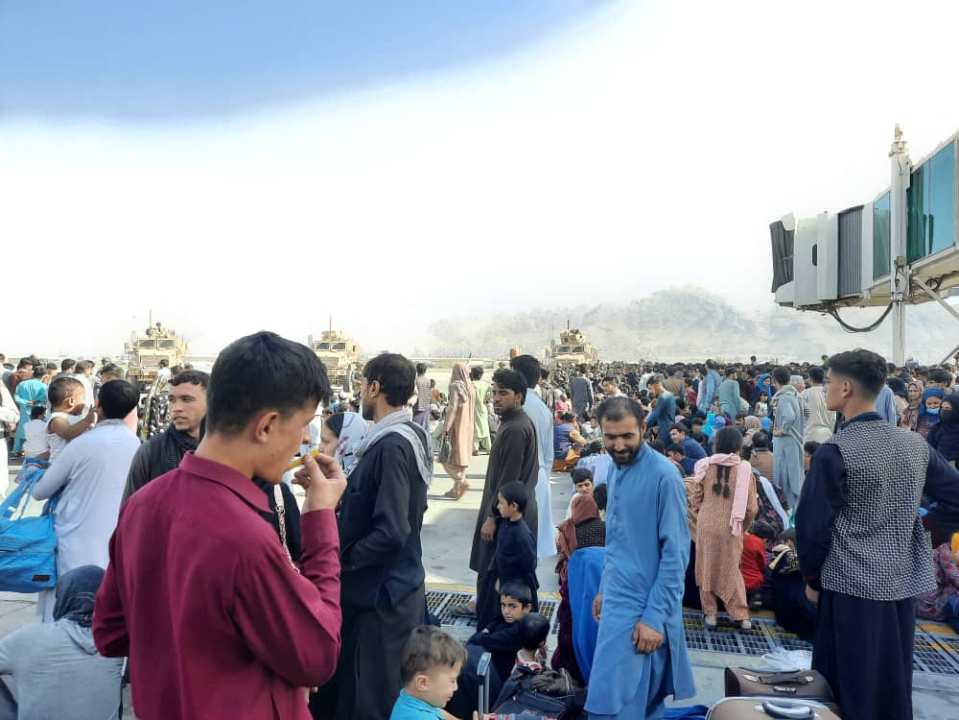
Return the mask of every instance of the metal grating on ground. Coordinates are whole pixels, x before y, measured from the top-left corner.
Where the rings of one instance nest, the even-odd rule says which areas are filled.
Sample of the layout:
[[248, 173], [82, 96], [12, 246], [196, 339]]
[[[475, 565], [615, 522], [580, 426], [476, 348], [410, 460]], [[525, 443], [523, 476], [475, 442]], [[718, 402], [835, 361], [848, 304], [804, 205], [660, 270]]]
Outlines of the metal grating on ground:
[[[472, 594], [466, 592], [431, 590], [426, 593], [427, 605], [429, 611], [438, 618], [443, 626], [463, 629], [476, 627], [475, 616], [467, 616], [465, 612], [467, 605], [472, 598]], [[539, 612], [552, 622], [555, 618], [558, 602], [550, 599], [541, 599]], [[555, 634], [558, 629], [558, 623], [554, 622], [550, 634]]]
[[[788, 650], [812, 650], [811, 644], [784, 630], [773, 621], [765, 618], [754, 618], [752, 630], [743, 631], [723, 614], [719, 616], [720, 625], [716, 628], [705, 628], [702, 613], [685, 609], [683, 619], [688, 648], [692, 650], [758, 657], [782, 647]], [[942, 675], [959, 676], [959, 638], [934, 634], [916, 628], [913, 671]], [[442, 625], [464, 639], [475, 630], [475, 617], [461, 614], [472, 597], [471, 593], [458, 591], [430, 590], [425, 594], [429, 611], [439, 619]], [[552, 621], [551, 635], [556, 635], [558, 628], [556, 618], [557, 600], [541, 599], [540, 612]]]

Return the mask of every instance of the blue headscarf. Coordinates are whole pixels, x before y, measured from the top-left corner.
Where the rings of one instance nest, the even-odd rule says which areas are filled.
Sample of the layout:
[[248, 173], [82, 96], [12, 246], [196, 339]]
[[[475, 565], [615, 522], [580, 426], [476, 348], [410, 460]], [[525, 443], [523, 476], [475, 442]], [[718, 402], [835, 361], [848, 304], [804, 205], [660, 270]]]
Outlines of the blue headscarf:
[[939, 423], [939, 415], [938, 411], [934, 412], [929, 412], [926, 407], [926, 400], [930, 397], [937, 397], [941, 399], [945, 397], [945, 392], [939, 388], [928, 388], [923, 392], [920, 404], [919, 411], [920, 417], [928, 417], [928, 426], [933, 426]]
[[91, 628], [95, 597], [105, 573], [102, 568], [92, 565], [85, 565], [72, 570], [61, 576], [57, 583], [56, 590], [56, 598], [53, 615], [55, 621], [65, 619], [73, 622], [85, 628]]

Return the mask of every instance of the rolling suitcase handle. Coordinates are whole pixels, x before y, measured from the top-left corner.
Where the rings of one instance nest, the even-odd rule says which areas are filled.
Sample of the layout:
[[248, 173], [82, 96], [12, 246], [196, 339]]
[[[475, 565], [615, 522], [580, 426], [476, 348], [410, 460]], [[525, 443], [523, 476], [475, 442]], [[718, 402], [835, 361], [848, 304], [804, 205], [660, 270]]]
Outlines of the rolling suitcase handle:
[[815, 710], [807, 705], [802, 706], [781, 704], [775, 701], [765, 701], [762, 705], [763, 710], [767, 716], [781, 720], [813, 720], [816, 716]]
[[479, 680], [478, 703], [478, 708], [479, 716], [481, 717], [490, 712], [489, 706], [490, 700], [491, 653], [484, 651], [479, 660], [477, 666], [477, 673]]

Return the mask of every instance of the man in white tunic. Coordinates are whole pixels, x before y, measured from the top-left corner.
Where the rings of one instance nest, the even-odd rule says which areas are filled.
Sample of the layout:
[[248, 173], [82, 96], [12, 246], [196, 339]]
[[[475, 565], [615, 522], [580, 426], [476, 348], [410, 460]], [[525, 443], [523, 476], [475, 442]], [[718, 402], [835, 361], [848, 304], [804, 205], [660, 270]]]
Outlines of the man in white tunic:
[[[33, 495], [36, 500], [47, 500], [59, 492], [54, 512], [54, 525], [57, 537], [57, 567], [58, 577], [79, 566], [95, 565], [106, 569], [109, 561], [108, 542], [116, 526], [127, 475], [133, 458], [141, 443], [122, 420], [138, 404], [138, 393], [129, 382], [114, 379], [101, 388], [96, 408], [99, 421], [95, 427], [76, 438], [61, 452], [34, 488]], [[38, 610], [46, 623], [52, 621], [54, 599], [52, 590], [40, 593]]]
[[[554, 458], [554, 426], [552, 414], [537, 392], [527, 392], [523, 408], [533, 423], [536, 431], [539, 460], [539, 470], [536, 488], [536, 498], [538, 510], [537, 543], [537, 555], [542, 559], [556, 554], [554, 525], [551, 513], [551, 501], [550, 474]], [[524, 377], [530, 390], [534, 390], [538, 387], [541, 377], [541, 366], [538, 360], [530, 355], [521, 355], [511, 359], [510, 366]]]

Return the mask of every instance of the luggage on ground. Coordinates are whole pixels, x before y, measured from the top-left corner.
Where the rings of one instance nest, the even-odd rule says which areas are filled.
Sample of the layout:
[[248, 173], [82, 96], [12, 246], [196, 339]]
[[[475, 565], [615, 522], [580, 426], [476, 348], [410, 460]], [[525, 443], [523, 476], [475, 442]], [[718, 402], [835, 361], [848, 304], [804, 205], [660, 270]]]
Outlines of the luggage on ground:
[[839, 720], [841, 716], [822, 703], [806, 699], [790, 699], [763, 697], [727, 697], [713, 705], [706, 717], [709, 720]]

